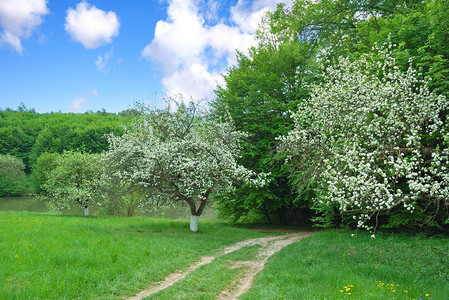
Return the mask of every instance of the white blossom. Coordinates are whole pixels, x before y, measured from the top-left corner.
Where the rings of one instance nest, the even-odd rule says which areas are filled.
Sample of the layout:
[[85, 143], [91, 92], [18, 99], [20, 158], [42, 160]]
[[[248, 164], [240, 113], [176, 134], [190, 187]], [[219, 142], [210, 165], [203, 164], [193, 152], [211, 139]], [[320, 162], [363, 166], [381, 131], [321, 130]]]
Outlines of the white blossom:
[[[449, 135], [445, 120], [439, 118], [449, 108], [447, 98], [430, 93], [425, 80], [419, 80], [419, 73], [411, 67], [404, 73], [399, 70], [388, 49], [376, 49], [378, 58], [367, 55], [354, 62], [346, 58], [341, 58], [339, 64], [326, 70], [324, 84], [312, 86], [312, 93], [309, 101], [301, 103], [297, 112], [292, 113], [294, 128], [285, 136], [278, 138], [281, 142], [279, 150], [288, 154], [287, 162], [297, 170], [296, 175], [304, 177], [304, 181], [313, 180], [321, 182], [319, 194], [327, 203], [337, 203], [341, 211], [361, 212], [357, 226], [366, 228], [364, 224], [374, 213], [401, 205], [411, 212], [415, 210], [415, 203], [419, 198], [431, 202], [449, 198], [449, 177], [446, 170], [449, 162]], [[435, 141], [438, 134], [442, 136], [438, 146], [429, 142], [429, 137]]]
[[230, 117], [224, 120], [220, 120], [213, 113], [202, 110], [198, 105], [191, 103], [187, 105], [170, 105], [165, 109], [150, 110], [144, 107], [142, 114], [133, 125], [127, 128], [123, 136], [110, 135], [109, 140], [109, 151], [103, 154], [103, 164], [107, 173], [123, 186], [139, 186], [147, 190], [148, 195], [146, 204], [171, 204], [178, 201], [186, 201], [190, 206], [192, 215], [200, 215], [205, 204], [211, 193], [225, 193], [233, 190], [235, 182], [247, 183], [259, 186], [264, 186], [266, 179], [266, 174], [256, 174], [237, 163], [240, 151], [240, 141], [246, 134], [236, 131]]

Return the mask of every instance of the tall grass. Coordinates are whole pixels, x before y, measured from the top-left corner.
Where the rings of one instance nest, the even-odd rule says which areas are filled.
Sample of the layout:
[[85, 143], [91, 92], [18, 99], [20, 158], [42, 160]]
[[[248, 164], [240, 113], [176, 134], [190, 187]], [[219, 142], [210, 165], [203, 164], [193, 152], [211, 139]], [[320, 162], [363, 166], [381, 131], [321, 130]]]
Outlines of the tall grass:
[[314, 237], [307, 238], [298, 243], [288, 246], [273, 257], [263, 272], [257, 276], [255, 284], [250, 292], [245, 295], [240, 299], [401, 299], [449, 299], [449, 237], [430, 238], [422, 235], [390, 234], [378, 233], [374, 240], [365, 232], [359, 232], [356, 237], [351, 237], [351, 232], [345, 231], [326, 231], [316, 233]]
[[[226, 225], [214, 220], [201, 220], [199, 233], [195, 234], [188, 231], [188, 220], [176, 220], [139, 217], [132, 218], [60, 216], [36, 213], [0, 212], [0, 299], [116, 299], [132, 295], [147, 287], [153, 282], [162, 280], [170, 273], [186, 268], [202, 256], [214, 254], [218, 249], [243, 239], [262, 236], [262, 234]], [[379, 233], [374, 240], [366, 232], [360, 232], [353, 238], [350, 231], [323, 231], [283, 249], [270, 260], [265, 270], [256, 277], [255, 286], [240, 299], [417, 299], [449, 299], [449, 237], [426, 237], [422, 235], [390, 234]], [[237, 278], [237, 270], [229, 268], [233, 261], [255, 259], [257, 247], [249, 247], [218, 258], [212, 263], [202, 267], [171, 287], [155, 295], [154, 299], [213, 299]]]
[[188, 220], [174, 220], [139, 217], [132, 218], [59, 216], [34, 213], [0, 212], [0, 279], [0, 299], [26, 299], [30, 298], [47, 299], [112, 299], [131, 295], [147, 287], [152, 282], [162, 280], [170, 273], [186, 267], [204, 255], [210, 255], [219, 248], [247, 238], [262, 236], [262, 234], [232, 227], [213, 220], [200, 220], [200, 232], [195, 234], [188, 231]]

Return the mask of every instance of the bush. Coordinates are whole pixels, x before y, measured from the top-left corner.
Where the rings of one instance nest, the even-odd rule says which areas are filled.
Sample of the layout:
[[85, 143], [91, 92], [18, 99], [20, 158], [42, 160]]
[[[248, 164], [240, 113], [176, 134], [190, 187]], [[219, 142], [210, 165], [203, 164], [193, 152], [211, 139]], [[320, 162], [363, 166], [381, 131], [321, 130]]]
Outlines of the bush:
[[18, 196], [22, 194], [24, 190], [26, 177], [24, 172], [25, 166], [22, 160], [18, 158], [8, 155], [0, 155], [0, 196]]
[[39, 156], [36, 162], [33, 166], [32, 175], [33, 186], [34, 186], [36, 192], [42, 192], [42, 185], [46, 182], [51, 171], [56, 168], [56, 161], [60, 154], [58, 153], [48, 153], [46, 152]]

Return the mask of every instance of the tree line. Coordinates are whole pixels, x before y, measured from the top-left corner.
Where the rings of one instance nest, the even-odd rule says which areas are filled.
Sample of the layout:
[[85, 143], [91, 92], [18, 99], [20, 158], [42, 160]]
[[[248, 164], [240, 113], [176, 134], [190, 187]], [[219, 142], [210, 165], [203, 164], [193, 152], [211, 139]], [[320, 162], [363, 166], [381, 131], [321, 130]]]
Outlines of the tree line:
[[[62, 113], [50, 113], [40, 114], [22, 104], [15, 110], [8, 108], [0, 111], [0, 154], [4, 162], [2, 166], [5, 175], [1, 176], [1, 181], [5, 188], [0, 188], [0, 196], [9, 195], [21, 195], [25, 187], [24, 175], [33, 173], [33, 168], [41, 156], [50, 153], [56, 153], [60, 154], [66, 151], [75, 151], [89, 153], [99, 153], [107, 149], [108, 145], [106, 135], [112, 132], [116, 134], [123, 133], [122, 125], [127, 123], [133, 113], [132, 109], [118, 114], [107, 113], [103, 111], [82, 114]], [[13, 177], [7, 169], [14, 165], [21, 170], [14, 185], [11, 181]], [[41, 182], [38, 176], [32, 176], [34, 188], [39, 191]]]
[[126, 121], [133, 113], [131, 110], [122, 112], [118, 114], [108, 113], [104, 111], [92, 112], [88, 112], [83, 114], [67, 113], [46, 113], [42, 114], [36, 113], [34, 109], [29, 109], [22, 105], [16, 110], [8, 108], [0, 111], [0, 154], [9, 154], [21, 159], [25, 165], [25, 170], [27, 174], [31, 173], [33, 165], [41, 154], [47, 152], [52, 153], [54, 152], [61, 153], [65, 150], [79, 151], [93, 153], [99, 153], [107, 148], [107, 140], [104, 135], [111, 132], [118, 133], [123, 132], [121, 125], [126, 123]]

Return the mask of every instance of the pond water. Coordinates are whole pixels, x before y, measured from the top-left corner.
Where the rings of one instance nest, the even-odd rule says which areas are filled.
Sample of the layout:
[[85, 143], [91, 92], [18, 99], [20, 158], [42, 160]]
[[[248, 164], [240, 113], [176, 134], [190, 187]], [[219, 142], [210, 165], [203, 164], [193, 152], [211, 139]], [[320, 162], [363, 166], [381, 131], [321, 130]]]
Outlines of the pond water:
[[[43, 201], [41, 201], [35, 197], [29, 196], [23, 197], [0, 197], [0, 211], [18, 211], [41, 212], [49, 212]], [[174, 219], [185, 218], [190, 218], [190, 208], [185, 204], [174, 208], [164, 209], [149, 213], [141, 214], [152, 217], [158, 217]], [[68, 210], [61, 211], [63, 214], [74, 215], [83, 215], [84, 211], [82, 207], [76, 206]], [[209, 218], [215, 218], [216, 216], [213, 210], [208, 207], [206, 207], [203, 212], [202, 217]], [[89, 213], [92, 215], [96, 215], [98, 208], [94, 206], [89, 208]]]
[[43, 202], [39, 201], [36, 197], [24, 196], [26, 197], [0, 197], [0, 211], [20, 211], [41, 212], [47, 212], [48, 210]]

